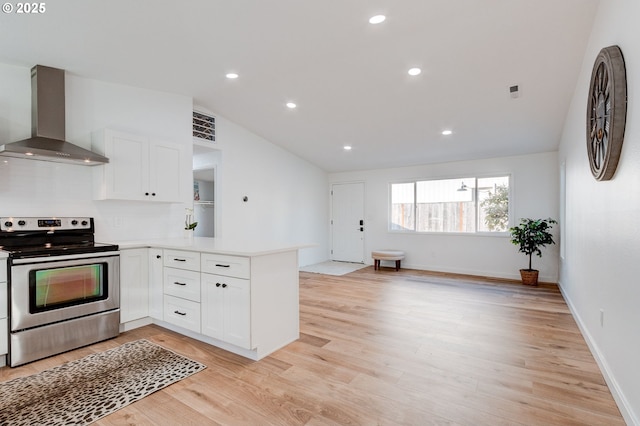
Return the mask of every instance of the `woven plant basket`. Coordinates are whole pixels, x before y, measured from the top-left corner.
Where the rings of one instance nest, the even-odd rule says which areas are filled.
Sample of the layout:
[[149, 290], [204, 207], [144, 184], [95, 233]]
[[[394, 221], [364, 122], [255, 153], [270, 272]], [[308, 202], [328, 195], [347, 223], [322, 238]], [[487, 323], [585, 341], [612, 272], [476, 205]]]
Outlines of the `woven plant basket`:
[[528, 285], [535, 286], [538, 284], [538, 275], [539, 271], [537, 270], [520, 269], [521, 278], [524, 285]]

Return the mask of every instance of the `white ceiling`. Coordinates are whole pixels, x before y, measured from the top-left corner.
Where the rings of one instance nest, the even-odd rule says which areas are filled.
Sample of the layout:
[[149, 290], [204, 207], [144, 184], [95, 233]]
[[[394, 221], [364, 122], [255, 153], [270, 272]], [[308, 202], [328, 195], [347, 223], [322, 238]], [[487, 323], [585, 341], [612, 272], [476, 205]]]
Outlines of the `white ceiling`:
[[[192, 96], [195, 104], [213, 111], [330, 172], [379, 168], [542, 152], [557, 149], [566, 112], [572, 97], [597, 6], [597, 0], [192, 0], [180, 1], [134, 0], [59, 0], [46, 3], [46, 12], [40, 15], [0, 14], [0, 62], [28, 67], [38, 64], [61, 68], [74, 75]], [[369, 16], [387, 14], [387, 21], [375, 26], [368, 23]], [[508, 93], [511, 85], [520, 85], [520, 97], [512, 99]], [[415, 78], [406, 74], [410, 67], [421, 67], [423, 73]], [[224, 78], [232, 70], [241, 76], [234, 81]], [[286, 108], [284, 104], [291, 100], [299, 105], [294, 111]], [[442, 129], [453, 129], [452, 136], [441, 136]], [[342, 151], [345, 144], [354, 146], [350, 152]]]

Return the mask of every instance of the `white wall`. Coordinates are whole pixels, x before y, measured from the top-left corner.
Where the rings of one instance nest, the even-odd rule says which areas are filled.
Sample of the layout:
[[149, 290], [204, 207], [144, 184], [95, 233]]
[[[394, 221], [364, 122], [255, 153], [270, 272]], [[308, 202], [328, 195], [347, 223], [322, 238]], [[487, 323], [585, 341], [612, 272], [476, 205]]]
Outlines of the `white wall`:
[[[96, 239], [117, 241], [143, 238], [181, 236], [184, 217], [184, 208], [191, 203], [191, 183], [185, 178], [183, 184], [185, 191], [185, 204], [174, 204], [92, 200], [92, 174], [91, 167], [0, 157], [0, 216], [57, 216], [74, 215], [93, 216], [96, 222]], [[192, 101], [189, 97], [147, 90], [88, 79], [66, 73], [66, 130], [67, 140], [85, 148], [91, 149], [91, 132], [107, 127], [160, 138], [185, 145], [184, 170], [191, 170], [191, 117]], [[29, 68], [0, 64], [0, 144], [29, 137], [31, 133], [31, 89]]]
[[[320, 262], [328, 259], [328, 180], [326, 172], [222, 117], [216, 114], [216, 130], [219, 152], [201, 156], [194, 162], [198, 167], [215, 166], [217, 170], [216, 195], [217, 223], [217, 236], [226, 239], [251, 239], [309, 244], [315, 245], [300, 251], [299, 262], [301, 266]], [[246, 195], [248, 202], [242, 201]]]
[[[565, 258], [561, 261], [560, 276], [561, 288], [610, 385], [611, 389], [629, 424], [640, 424], [640, 370], [637, 363], [640, 358], [640, 287], [638, 283], [638, 261], [640, 257], [640, 121], [639, 99], [640, 95], [640, 42], [637, 19], [640, 14], [640, 3], [636, 1], [602, 1], [599, 8], [565, 125], [559, 155], [559, 163], [565, 163], [566, 181]], [[627, 122], [621, 157], [614, 179], [606, 182], [598, 182], [591, 176], [586, 149], [585, 120], [588, 90], [593, 63], [601, 48], [616, 44], [620, 46], [626, 62], [628, 99]], [[604, 309], [604, 324], [600, 324], [600, 309]]]
[[[474, 176], [511, 175], [511, 213], [516, 222], [523, 217], [539, 218], [558, 217], [558, 183], [557, 154], [553, 152], [533, 155], [490, 159], [368, 171], [330, 174], [330, 183], [365, 182], [365, 258], [371, 263], [370, 252], [376, 249], [393, 248], [406, 251], [406, 258], [403, 265], [409, 268], [519, 279], [519, 269], [528, 267], [528, 259], [517, 251], [517, 247], [511, 244], [507, 235], [498, 236], [449, 234], [416, 234], [394, 233], [388, 231], [389, 183], [412, 179], [430, 179]], [[558, 264], [558, 245], [545, 248], [542, 259], [534, 256], [534, 268], [540, 269], [540, 281], [557, 282]]]

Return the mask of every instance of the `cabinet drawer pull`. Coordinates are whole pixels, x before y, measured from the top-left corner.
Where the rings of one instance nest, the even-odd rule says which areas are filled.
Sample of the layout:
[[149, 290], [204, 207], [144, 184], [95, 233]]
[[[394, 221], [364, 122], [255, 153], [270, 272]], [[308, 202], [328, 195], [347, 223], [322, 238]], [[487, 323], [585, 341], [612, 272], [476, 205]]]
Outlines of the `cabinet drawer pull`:
[[184, 286], [188, 285], [186, 283], [178, 282], [174, 282], [175, 285]]
[[172, 260], [176, 261], [181, 262], [186, 262], [186, 259], [184, 259], [175, 258]]
[[175, 310], [174, 313], [181, 316], [186, 316], [186, 313], [181, 312], [177, 310]]
[[222, 264], [217, 264], [214, 266], [218, 267], [222, 267], [227, 268], [231, 266], [227, 264], [228, 265]]

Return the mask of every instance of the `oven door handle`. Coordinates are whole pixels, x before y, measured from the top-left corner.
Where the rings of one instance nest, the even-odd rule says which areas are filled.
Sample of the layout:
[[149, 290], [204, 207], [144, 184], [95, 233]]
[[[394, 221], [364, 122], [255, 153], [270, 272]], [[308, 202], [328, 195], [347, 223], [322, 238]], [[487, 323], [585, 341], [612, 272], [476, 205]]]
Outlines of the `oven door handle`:
[[54, 256], [34, 257], [11, 259], [11, 265], [28, 264], [32, 264], [50, 262], [56, 262], [58, 261], [97, 258], [113, 256], [119, 256], [120, 252], [118, 251], [110, 251], [104, 252], [85, 253], [69, 255]]

